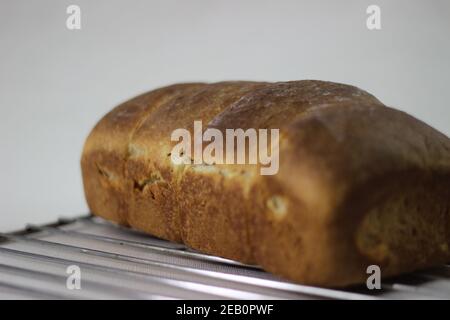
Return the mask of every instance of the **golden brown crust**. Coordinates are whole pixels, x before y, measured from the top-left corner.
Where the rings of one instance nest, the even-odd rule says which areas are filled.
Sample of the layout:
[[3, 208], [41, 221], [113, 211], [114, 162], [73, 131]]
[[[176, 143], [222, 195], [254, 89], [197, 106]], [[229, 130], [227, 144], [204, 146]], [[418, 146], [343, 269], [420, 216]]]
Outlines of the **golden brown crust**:
[[[195, 249], [248, 263], [255, 263], [274, 273], [302, 283], [330, 286], [343, 285], [365, 281], [367, 265], [379, 264], [384, 277], [450, 260], [450, 141], [447, 137], [405, 113], [386, 107], [373, 96], [355, 87], [323, 81], [294, 81], [280, 83], [226, 82], [211, 84], [181, 84], [155, 90], [126, 102], [112, 111], [99, 122], [87, 139], [82, 158], [83, 178], [88, 205], [93, 213], [116, 222], [134, 227], [162, 238], [185, 243]], [[229, 128], [280, 128], [280, 170], [275, 176], [261, 176], [256, 165], [174, 165], [169, 158], [174, 142], [170, 141], [171, 132], [178, 128], [187, 128], [192, 133], [194, 120], [202, 120], [204, 125], [222, 130]]]
[[130, 187], [130, 182], [126, 175], [125, 165], [129, 155], [129, 143], [134, 133], [150, 112], [168, 99], [179, 93], [201, 85], [202, 84], [180, 84], [163, 88], [141, 95], [118, 106], [106, 115], [93, 129], [85, 143], [81, 161], [84, 188], [87, 201], [91, 211], [105, 218], [124, 224], [128, 224], [128, 200], [126, 195]]

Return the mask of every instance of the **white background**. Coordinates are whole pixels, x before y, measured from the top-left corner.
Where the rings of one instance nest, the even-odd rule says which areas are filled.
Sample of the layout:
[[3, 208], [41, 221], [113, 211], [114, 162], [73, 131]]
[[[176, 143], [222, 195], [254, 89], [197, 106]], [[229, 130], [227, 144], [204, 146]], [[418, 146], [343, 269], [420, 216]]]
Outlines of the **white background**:
[[[0, 0], [0, 231], [19, 229], [26, 223], [48, 223], [59, 217], [86, 213], [79, 166], [79, 160], [84, 139], [97, 120], [115, 105], [139, 93], [167, 84], [186, 81], [253, 80], [276, 81], [306, 79], [321, 79], [352, 84], [371, 92], [386, 104], [406, 111], [450, 135], [450, 34], [450, 1], [401, 1], [397, 0], [381, 1], [298, 1], [236, 1], [192, 0], [188, 1], [40, 0]], [[66, 27], [66, 7], [71, 4], [80, 5], [82, 12], [82, 31], [69, 31]], [[374, 3], [381, 7], [382, 31], [369, 31], [366, 27], [366, 7]]]

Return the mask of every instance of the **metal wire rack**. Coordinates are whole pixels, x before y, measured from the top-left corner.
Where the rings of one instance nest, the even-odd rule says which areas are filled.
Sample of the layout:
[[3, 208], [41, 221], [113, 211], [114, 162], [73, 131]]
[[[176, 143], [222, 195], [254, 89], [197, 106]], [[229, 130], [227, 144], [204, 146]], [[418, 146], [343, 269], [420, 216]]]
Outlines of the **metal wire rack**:
[[[256, 266], [245, 265], [237, 262], [196, 252], [182, 245], [161, 240], [142, 233], [115, 225], [93, 216], [84, 216], [76, 219], [68, 220], [62, 219], [55, 223], [43, 226], [29, 226], [22, 231], [0, 235], [0, 299], [7, 299], [450, 299], [450, 265], [445, 265], [385, 281], [380, 290], [369, 290], [364, 287], [354, 287], [342, 290], [314, 287], [292, 283], [265, 272]], [[67, 267], [76, 265], [80, 272], [80, 289], [69, 289]]]

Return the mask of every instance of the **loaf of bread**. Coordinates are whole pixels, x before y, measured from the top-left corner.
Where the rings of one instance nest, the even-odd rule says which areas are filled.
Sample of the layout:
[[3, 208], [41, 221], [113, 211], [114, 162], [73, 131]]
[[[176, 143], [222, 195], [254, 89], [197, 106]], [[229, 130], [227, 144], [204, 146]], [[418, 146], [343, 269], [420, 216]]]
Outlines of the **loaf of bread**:
[[[450, 261], [450, 138], [406, 113], [385, 106], [372, 95], [353, 86], [328, 82], [309, 80], [273, 83], [253, 82], [236, 82], [176, 84], [145, 93], [116, 107], [97, 123], [85, 143], [81, 163], [86, 199], [92, 213], [125, 226], [129, 226], [167, 240], [183, 243], [202, 252], [260, 266], [269, 272], [300, 283], [324, 286], [340, 286], [366, 282], [368, 265], [379, 265], [383, 278]], [[279, 171], [272, 175], [261, 175], [260, 164], [174, 163], [171, 153], [176, 142], [170, 138], [175, 129], [184, 128], [193, 133], [194, 121], [202, 121], [203, 128], [232, 129], [279, 129]]]

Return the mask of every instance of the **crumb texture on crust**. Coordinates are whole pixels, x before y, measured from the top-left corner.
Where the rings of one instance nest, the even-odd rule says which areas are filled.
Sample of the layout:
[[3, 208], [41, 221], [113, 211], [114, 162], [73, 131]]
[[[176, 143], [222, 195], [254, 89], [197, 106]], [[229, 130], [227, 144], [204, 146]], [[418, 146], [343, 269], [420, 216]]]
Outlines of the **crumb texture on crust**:
[[[385, 106], [371, 94], [352, 86], [316, 80], [271, 83], [236, 81], [207, 84], [201, 83], [177, 84], [148, 92], [119, 105], [99, 121], [86, 140], [81, 160], [84, 187], [87, 201], [92, 213], [118, 223], [136, 228], [164, 239], [180, 242], [201, 251], [248, 263], [255, 263], [276, 274], [301, 283], [329, 286], [339, 286], [365, 281], [367, 264], [379, 264], [385, 272], [384, 276], [393, 275], [449, 260], [450, 218], [450, 143], [449, 138], [409, 115]], [[169, 157], [175, 143], [170, 140], [171, 132], [178, 128], [188, 129], [193, 136], [193, 122], [201, 119], [204, 128], [216, 128], [223, 131], [230, 128], [280, 129], [280, 170], [275, 176], [260, 176], [258, 165], [174, 165]]]

